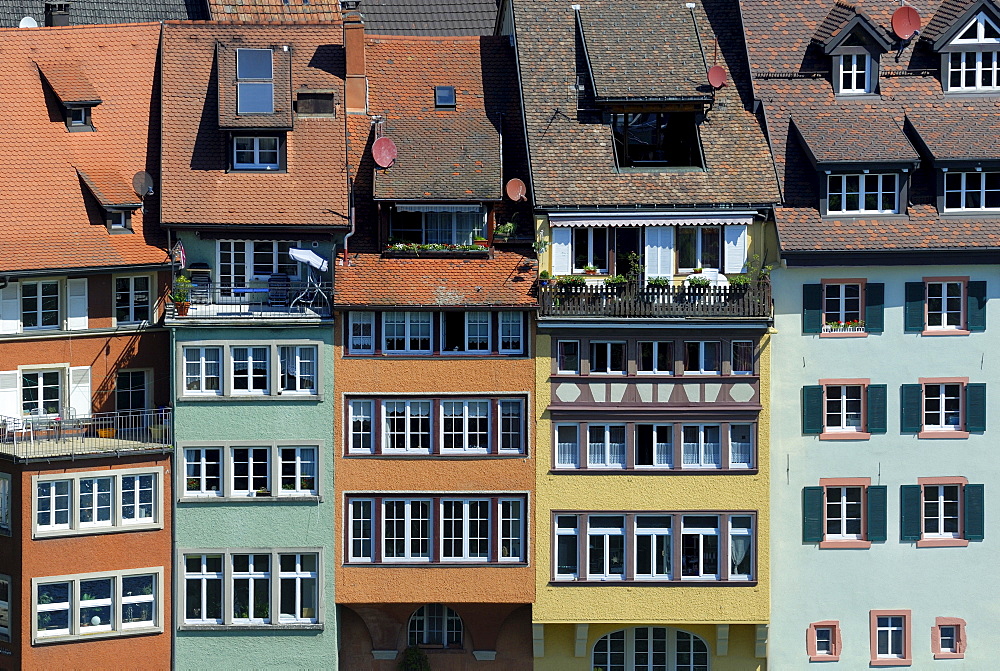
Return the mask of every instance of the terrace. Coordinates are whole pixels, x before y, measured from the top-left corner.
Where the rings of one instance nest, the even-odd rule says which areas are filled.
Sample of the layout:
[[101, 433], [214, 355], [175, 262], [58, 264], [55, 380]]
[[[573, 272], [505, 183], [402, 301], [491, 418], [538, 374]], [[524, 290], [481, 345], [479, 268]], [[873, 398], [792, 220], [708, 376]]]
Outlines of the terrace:
[[318, 320], [331, 317], [332, 312], [330, 302], [333, 286], [331, 282], [295, 281], [286, 280], [277, 282], [273, 281], [245, 282], [240, 286], [227, 283], [199, 281], [182, 288], [175, 284], [171, 295], [176, 296], [179, 291], [189, 291], [188, 302], [167, 302], [166, 320], [189, 321], [208, 319], [279, 319]]
[[16, 417], [0, 417], [0, 457], [22, 460], [108, 456], [116, 454], [168, 450], [172, 445], [172, 409], [163, 409], [96, 413], [85, 416], [68, 418], [38, 416]]
[[562, 285], [538, 287], [539, 317], [544, 318], [585, 317], [614, 318], [699, 318], [770, 319], [772, 310], [770, 283], [762, 282], [746, 286], [640, 286], [634, 283], [578, 286]]

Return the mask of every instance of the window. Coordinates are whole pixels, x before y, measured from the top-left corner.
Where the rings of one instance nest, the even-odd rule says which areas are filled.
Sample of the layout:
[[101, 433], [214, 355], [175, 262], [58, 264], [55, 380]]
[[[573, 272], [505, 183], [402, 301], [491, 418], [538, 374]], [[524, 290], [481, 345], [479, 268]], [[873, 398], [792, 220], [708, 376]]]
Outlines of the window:
[[825, 387], [826, 403], [825, 431], [845, 431], [858, 432], [862, 431], [863, 425], [862, 405], [863, 385], [829, 385]]
[[282, 168], [282, 156], [281, 137], [274, 135], [265, 136], [233, 136], [233, 170], [277, 170]]
[[925, 430], [938, 431], [958, 431], [962, 429], [962, 395], [963, 385], [956, 383], [952, 384], [923, 384], [924, 398], [923, 426]]
[[231, 347], [233, 394], [269, 394], [269, 347], [245, 347]]
[[737, 375], [752, 375], [754, 372], [754, 343], [751, 341], [732, 341], [731, 346], [731, 366], [732, 374]]
[[221, 372], [221, 365], [222, 347], [184, 347], [185, 383], [185, 394], [199, 394], [222, 395]]
[[965, 477], [933, 477], [918, 479], [918, 485], [902, 485], [900, 489], [901, 541], [916, 541], [917, 547], [932, 547], [967, 546], [970, 541], [980, 541], [983, 536], [984, 504], [984, 487], [980, 484], [969, 484]]
[[229, 289], [236, 287], [245, 287], [249, 281], [266, 281], [271, 275], [282, 274], [294, 279], [300, 276], [299, 265], [288, 253], [291, 248], [297, 247], [299, 243], [294, 241], [254, 240], [221, 240], [217, 242], [218, 264], [219, 301], [238, 302], [246, 298], [234, 293]]
[[87, 131], [94, 131], [92, 119], [92, 106], [65, 106], [65, 122], [68, 130], [72, 132]]
[[841, 174], [828, 176], [827, 214], [864, 213], [894, 214], [898, 212], [898, 176], [894, 174]]
[[573, 272], [580, 273], [591, 267], [597, 271], [605, 274], [608, 270], [608, 228], [580, 227], [572, 229], [572, 236]]
[[[556, 514], [555, 518], [554, 561], [553, 580], [601, 581], [715, 581], [723, 579], [731, 581], [755, 581], [755, 516], [748, 513], [698, 515], [644, 511], [633, 513]], [[727, 535], [729, 560], [720, 560], [721, 534]], [[586, 532], [585, 556], [581, 557], [581, 528]], [[675, 534], [680, 529], [680, 544], [675, 546]], [[676, 565], [682, 567], [679, 575], [672, 569]]]
[[279, 362], [281, 374], [281, 393], [294, 393], [317, 394], [317, 346], [279, 346]]
[[729, 436], [730, 468], [754, 468], [754, 437], [756, 430], [756, 426], [751, 424], [732, 424], [729, 428]]
[[59, 479], [33, 475], [33, 485], [35, 490], [33, 537], [125, 531], [135, 528], [160, 528], [162, 524], [160, 494], [161, 469], [152, 470], [132, 469], [115, 469], [111, 471], [73, 473]]
[[699, 227], [683, 226], [677, 228], [677, 245], [678, 267], [679, 272], [690, 272], [699, 268], [722, 269], [722, 254], [721, 249], [722, 229], [714, 227]]
[[431, 353], [431, 328], [432, 312], [384, 312], [383, 316], [383, 337], [382, 350], [391, 353]]
[[319, 448], [315, 446], [277, 445], [232, 445], [227, 447], [188, 447], [184, 449], [185, 473], [185, 484], [182, 496], [194, 499], [222, 497], [243, 500], [262, 497], [266, 501], [283, 496], [319, 496], [318, 465]]
[[1000, 86], [998, 75], [998, 60], [1000, 44], [1000, 31], [992, 19], [985, 12], [979, 12], [951, 43], [962, 49], [946, 53], [948, 91], [958, 91], [994, 90]]
[[439, 109], [444, 108], [456, 108], [456, 101], [455, 88], [452, 86], [435, 86], [435, 107]]
[[11, 492], [12, 480], [10, 473], [0, 473], [0, 534], [11, 535], [12, 530], [11, 521], [12, 491]]
[[448, 450], [467, 451], [487, 451], [489, 446], [489, 403], [485, 401], [442, 401], [442, 451]]
[[105, 222], [109, 232], [113, 233], [130, 232], [132, 228], [131, 218], [132, 214], [132, 210], [124, 209], [113, 209], [105, 208]]
[[321, 563], [319, 550], [310, 548], [299, 551], [243, 550], [234, 553], [214, 552], [186, 552], [181, 556], [184, 580], [184, 625], [228, 625], [269, 627], [275, 625], [314, 625], [322, 622], [320, 582]]
[[488, 354], [491, 350], [491, 313], [482, 311], [470, 311], [466, 312], [448, 312], [442, 313], [442, 351]]
[[388, 401], [383, 403], [385, 441], [383, 447], [385, 451], [411, 451], [429, 453], [431, 441], [431, 401]]
[[708, 646], [702, 638], [688, 632], [662, 627], [636, 627], [613, 632], [602, 637], [595, 643], [592, 656], [592, 671], [708, 671], [710, 654]]
[[911, 615], [909, 610], [870, 610], [871, 666], [896, 666], [912, 664], [910, 632], [910, 623]]
[[351, 353], [374, 353], [375, 348], [374, 335], [374, 312], [348, 312], [349, 334], [349, 342], [348, 346]]
[[0, 642], [11, 642], [11, 621], [10, 614], [11, 592], [11, 580], [10, 576], [4, 575], [0, 575]]
[[589, 424], [588, 429], [588, 466], [599, 468], [626, 468], [626, 425], [615, 425]]
[[185, 455], [186, 483], [184, 496], [222, 496], [224, 492], [222, 486], [222, 450], [218, 448], [189, 448], [184, 451]]
[[627, 370], [626, 365], [626, 344], [622, 342], [611, 342], [591, 341], [590, 346], [590, 372], [601, 374], [625, 374]]
[[931, 648], [935, 659], [963, 659], [967, 645], [966, 636], [966, 621], [960, 618], [948, 617], [937, 617], [931, 631]]
[[450, 647], [463, 648], [463, 624], [459, 615], [451, 609], [440, 604], [429, 604], [419, 608], [411, 615], [408, 625], [408, 645], [412, 647]]
[[703, 167], [696, 112], [658, 112], [628, 113], [611, 113], [611, 125], [617, 161], [620, 167], [670, 167], [699, 168]]
[[682, 425], [682, 458], [684, 467], [709, 468], [721, 468], [721, 448], [720, 425]]
[[237, 114], [272, 114], [274, 110], [274, 105], [272, 49], [236, 49], [237, 98]]
[[280, 447], [279, 451], [280, 455], [280, 473], [281, 495], [306, 495], [313, 496], [318, 494], [317, 481], [317, 447]]
[[499, 312], [499, 352], [502, 354], [519, 354], [524, 351], [523, 342], [523, 313], [519, 312]]
[[21, 375], [21, 386], [22, 400], [21, 407], [23, 415], [48, 416], [60, 415], [63, 404], [63, 371], [57, 370], [37, 370], [33, 371], [23, 371]]
[[349, 419], [350, 433], [349, 452], [374, 453], [373, 433], [374, 401], [370, 400], [353, 400], [348, 403], [349, 411]]
[[232, 480], [231, 487], [234, 496], [270, 495], [270, 447], [241, 447], [232, 449]]
[[885, 284], [870, 282], [863, 278], [835, 278], [822, 280], [821, 284], [802, 284], [802, 334], [818, 334], [822, 337], [866, 337], [870, 334], [878, 334], [884, 332], [884, 304]]
[[579, 374], [580, 370], [579, 341], [558, 341], [557, 346], [557, 371], [561, 374]]
[[887, 386], [882, 384], [872, 384], [866, 379], [830, 379], [820, 381], [820, 385], [802, 387], [802, 433], [807, 434], [818, 434], [820, 440], [867, 440], [874, 434], [887, 433]]
[[304, 91], [299, 91], [296, 96], [296, 113], [301, 116], [335, 116], [336, 112], [334, 92]]
[[721, 375], [720, 342], [689, 341], [684, 343], [685, 350], [684, 369], [685, 374]]
[[840, 656], [841, 648], [839, 621], [822, 621], [810, 624], [807, 634], [807, 652], [809, 656], [809, 661], [838, 661]]
[[350, 312], [347, 323], [347, 353], [352, 354], [429, 354], [460, 355], [523, 354], [525, 341], [523, 312], [447, 311], [443, 312], [384, 312], [380, 314], [381, 332], [376, 335], [375, 312]]
[[636, 424], [635, 429], [635, 468], [673, 468], [673, 424]]
[[926, 330], [961, 329], [964, 324], [963, 312], [964, 302], [964, 283], [960, 281], [953, 281], [949, 282], [926, 282], [927, 300], [927, 313]]
[[151, 633], [163, 630], [162, 568], [147, 568], [121, 572], [32, 578], [33, 641], [95, 636], [104, 637]]
[[944, 201], [944, 211], [985, 210], [995, 210], [1000, 209], [1000, 172], [949, 172], [944, 173], [945, 196]]
[[803, 542], [818, 542], [821, 548], [868, 548], [873, 541], [886, 541], [886, 519], [887, 489], [885, 485], [872, 486], [869, 478], [825, 478], [820, 480], [820, 487], [807, 487], [803, 489]]
[[119, 370], [116, 376], [115, 399], [117, 410], [122, 411], [143, 410], [149, 407], [149, 398], [147, 392], [147, 375], [145, 370]]
[[505, 452], [519, 454], [525, 451], [525, 438], [524, 431], [525, 423], [523, 402], [519, 400], [500, 400], [498, 403], [500, 415], [500, 443], [499, 448], [501, 453]]
[[[426, 496], [422, 498], [401, 498], [379, 497], [355, 498], [347, 500], [350, 563], [470, 563], [523, 562], [527, 528], [524, 497], [509, 496], [480, 498]], [[373, 513], [377, 511], [379, 521], [376, 525]]]
[[840, 332], [846, 330], [863, 330], [862, 312], [861, 283], [839, 283], [831, 282], [823, 284], [824, 300], [823, 332]]
[[580, 466], [579, 453], [579, 426], [575, 424], [570, 425], [556, 425], [555, 429], [556, 433], [556, 467], [569, 467], [576, 468]]
[[872, 89], [871, 84], [871, 60], [868, 54], [862, 53], [850, 53], [839, 56], [841, 80], [839, 93], [846, 94], [855, 94], [870, 93]]
[[484, 236], [486, 225], [485, 211], [480, 206], [442, 206], [442, 209], [454, 208], [468, 211], [412, 211], [401, 205], [392, 213], [390, 223], [390, 242], [395, 243], [437, 244], [448, 245], [472, 245], [475, 238]]
[[905, 282], [904, 332], [938, 336], [945, 335], [966, 335], [970, 333], [986, 331], [986, 308], [987, 298], [985, 281], [971, 281], [966, 277], [927, 277], [921, 282]]
[[674, 371], [674, 345], [673, 341], [659, 342], [649, 342], [639, 341], [638, 346], [638, 373], [672, 375]]
[[31, 281], [20, 283], [21, 289], [21, 320], [23, 329], [57, 329], [61, 326], [60, 317], [60, 283], [56, 281]]

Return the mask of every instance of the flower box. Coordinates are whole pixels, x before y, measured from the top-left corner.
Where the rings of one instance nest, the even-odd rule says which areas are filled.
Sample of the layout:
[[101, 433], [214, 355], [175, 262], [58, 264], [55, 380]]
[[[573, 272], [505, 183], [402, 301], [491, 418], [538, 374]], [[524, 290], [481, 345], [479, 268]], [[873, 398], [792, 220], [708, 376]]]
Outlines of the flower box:
[[823, 333], [862, 333], [866, 332], [866, 328], [863, 326], [835, 326], [825, 325], [821, 328]]

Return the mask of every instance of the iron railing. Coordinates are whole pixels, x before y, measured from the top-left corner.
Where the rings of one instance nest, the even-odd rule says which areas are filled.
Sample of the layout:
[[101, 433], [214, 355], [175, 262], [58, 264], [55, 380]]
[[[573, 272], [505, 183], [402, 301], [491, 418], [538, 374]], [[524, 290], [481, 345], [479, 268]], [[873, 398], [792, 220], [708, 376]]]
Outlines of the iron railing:
[[747, 286], [641, 286], [634, 284], [573, 286], [563, 285], [538, 287], [539, 317], [667, 318], [695, 317], [752, 318], [769, 318], [771, 314], [771, 288], [769, 283], [763, 282]]
[[[243, 287], [228, 283], [200, 282], [188, 285], [188, 300], [185, 305], [168, 300], [167, 317], [171, 319], [236, 318], [307, 318], [328, 317], [332, 314], [331, 303], [333, 284], [328, 282], [288, 281], [280, 283], [262, 281], [244, 283]], [[171, 295], [177, 296], [178, 287], [174, 285]]]
[[98, 413], [76, 417], [48, 417], [44, 416], [0, 417], [0, 454], [22, 459], [51, 458], [156, 450], [163, 450], [173, 444], [172, 411], [169, 407], [153, 410], [139, 410]]

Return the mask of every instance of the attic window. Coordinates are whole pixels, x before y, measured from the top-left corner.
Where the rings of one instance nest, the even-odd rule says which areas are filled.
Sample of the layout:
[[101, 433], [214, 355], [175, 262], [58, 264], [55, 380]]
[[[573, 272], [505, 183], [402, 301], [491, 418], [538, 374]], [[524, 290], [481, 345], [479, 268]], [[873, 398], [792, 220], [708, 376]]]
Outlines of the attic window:
[[456, 99], [455, 88], [452, 86], [435, 86], [435, 107], [439, 109], [456, 107]]
[[335, 109], [334, 94], [331, 92], [299, 92], [297, 95], [296, 106], [296, 111], [298, 115], [319, 116], [329, 116], [335, 114]]
[[71, 131], [94, 131], [91, 119], [91, 107], [87, 106], [67, 106], [65, 109], [65, 121], [67, 128]]
[[975, 91], [988, 90], [993, 91], [1000, 87], [1000, 28], [981, 11], [951, 44], [960, 46], [955, 50], [945, 54], [945, 59], [947, 89], [951, 91]]
[[237, 114], [274, 114], [274, 92], [272, 58], [272, 49], [237, 49]]
[[105, 209], [105, 222], [108, 229], [109, 233], [122, 233], [131, 232], [132, 229], [131, 218], [132, 211], [128, 209]]
[[628, 113], [613, 113], [611, 126], [618, 165], [622, 167], [651, 167], [704, 168], [695, 112], [658, 112]]

